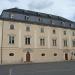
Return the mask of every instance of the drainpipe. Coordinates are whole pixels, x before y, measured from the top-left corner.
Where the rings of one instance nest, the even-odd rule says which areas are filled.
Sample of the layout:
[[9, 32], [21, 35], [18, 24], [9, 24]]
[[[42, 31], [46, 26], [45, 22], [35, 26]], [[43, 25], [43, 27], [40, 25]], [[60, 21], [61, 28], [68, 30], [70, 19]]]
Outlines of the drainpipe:
[[3, 51], [2, 50], [3, 46], [2, 48], [3, 44], [3, 30], [4, 24], [4, 20], [3, 18], [2, 27], [2, 34], [1, 45], [1, 65], [2, 63], [2, 57]]

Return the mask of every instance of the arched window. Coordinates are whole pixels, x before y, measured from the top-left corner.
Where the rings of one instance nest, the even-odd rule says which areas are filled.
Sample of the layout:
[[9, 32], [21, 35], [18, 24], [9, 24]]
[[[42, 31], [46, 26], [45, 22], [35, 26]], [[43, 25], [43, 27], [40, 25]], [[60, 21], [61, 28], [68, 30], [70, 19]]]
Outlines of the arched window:
[[10, 29], [13, 30], [14, 29], [14, 25], [12, 25], [14, 24], [10, 25]]

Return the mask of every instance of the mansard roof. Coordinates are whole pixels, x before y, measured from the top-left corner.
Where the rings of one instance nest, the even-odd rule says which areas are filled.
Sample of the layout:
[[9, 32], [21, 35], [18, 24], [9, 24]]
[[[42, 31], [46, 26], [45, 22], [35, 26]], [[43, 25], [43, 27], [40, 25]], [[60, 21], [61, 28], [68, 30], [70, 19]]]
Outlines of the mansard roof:
[[[62, 17], [54, 15], [43, 13], [33, 11], [21, 9], [16, 8], [13, 8], [4, 10], [3, 11], [0, 17], [0, 20], [15, 21], [20, 22], [28, 23], [42, 25], [56, 27], [64, 28], [75, 29], [75, 22], [72, 21]], [[13, 15], [12, 14], [14, 14], [13, 17], [14, 18], [10, 17]], [[26, 21], [26, 18], [30, 18], [28, 19]], [[40, 20], [39, 21], [39, 19], [40, 19]]]
[[3, 11], [16, 13], [23, 14], [31, 15], [41, 17], [54, 19], [64, 21], [65, 23], [65, 21], [69, 22], [73, 22], [72, 21], [62, 17], [50, 14], [49, 14], [38, 12], [27, 10], [16, 8], [13, 8], [4, 10]]

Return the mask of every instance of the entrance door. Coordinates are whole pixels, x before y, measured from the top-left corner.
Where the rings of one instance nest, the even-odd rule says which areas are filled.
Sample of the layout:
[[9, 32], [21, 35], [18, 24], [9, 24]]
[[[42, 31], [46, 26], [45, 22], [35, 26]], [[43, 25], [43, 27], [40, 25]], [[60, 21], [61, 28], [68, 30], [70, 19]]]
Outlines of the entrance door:
[[68, 54], [65, 54], [65, 60], [68, 60]]
[[31, 53], [27, 52], [26, 57], [26, 62], [30, 62], [30, 54]]

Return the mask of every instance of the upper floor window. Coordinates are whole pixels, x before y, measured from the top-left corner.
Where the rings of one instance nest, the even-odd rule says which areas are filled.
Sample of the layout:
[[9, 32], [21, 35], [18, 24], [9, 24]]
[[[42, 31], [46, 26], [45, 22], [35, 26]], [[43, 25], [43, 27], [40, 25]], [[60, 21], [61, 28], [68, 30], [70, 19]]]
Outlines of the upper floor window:
[[26, 26], [26, 31], [30, 31], [30, 26]]
[[41, 27], [41, 32], [44, 33], [44, 29], [45, 28]]
[[66, 35], [66, 31], [64, 31], [64, 35]]
[[72, 41], [72, 46], [75, 47], [75, 40]]
[[12, 25], [14, 24], [10, 25], [10, 29], [13, 30], [14, 29], [14, 25]]
[[53, 42], [53, 46], [56, 46], [57, 44], [57, 43], [56, 39], [53, 39], [52, 42]]
[[75, 36], [75, 32], [71, 33], [74, 35], [72, 36]]
[[56, 32], [54, 28], [53, 33], [54, 35]]
[[9, 44], [14, 44], [14, 36], [13, 35], [9, 35]]
[[67, 47], [67, 40], [64, 40], [64, 47]]
[[45, 39], [43, 38], [40, 39], [40, 44], [41, 46], [45, 46]]
[[30, 45], [31, 39], [30, 37], [26, 37], [25, 39], [25, 43], [26, 45]]

